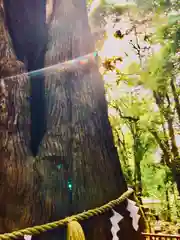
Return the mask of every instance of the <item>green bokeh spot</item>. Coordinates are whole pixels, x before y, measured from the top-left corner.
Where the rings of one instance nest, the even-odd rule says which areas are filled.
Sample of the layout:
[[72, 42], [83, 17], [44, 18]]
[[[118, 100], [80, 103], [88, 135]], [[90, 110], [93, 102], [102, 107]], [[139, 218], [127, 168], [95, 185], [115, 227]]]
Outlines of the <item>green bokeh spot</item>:
[[93, 53], [94, 57], [97, 57], [98, 55], [97, 51]]
[[57, 165], [58, 170], [62, 168], [62, 164], [58, 164], [60, 165]]
[[68, 188], [71, 192], [72, 190], [72, 183], [69, 179], [68, 184]]

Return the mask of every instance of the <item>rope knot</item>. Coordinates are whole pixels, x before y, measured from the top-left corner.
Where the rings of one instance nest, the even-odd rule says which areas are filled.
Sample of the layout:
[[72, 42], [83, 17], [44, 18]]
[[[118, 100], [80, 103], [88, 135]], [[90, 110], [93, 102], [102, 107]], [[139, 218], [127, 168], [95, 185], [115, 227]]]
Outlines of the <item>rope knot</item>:
[[82, 228], [80, 224], [76, 221], [71, 219], [68, 223], [67, 226], [67, 240], [85, 240], [85, 236]]

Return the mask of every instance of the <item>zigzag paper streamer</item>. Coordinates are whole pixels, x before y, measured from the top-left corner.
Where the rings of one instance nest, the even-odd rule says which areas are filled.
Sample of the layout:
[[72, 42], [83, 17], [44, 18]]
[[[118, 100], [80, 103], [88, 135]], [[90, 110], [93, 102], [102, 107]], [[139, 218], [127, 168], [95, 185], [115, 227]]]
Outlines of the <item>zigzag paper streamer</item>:
[[112, 231], [112, 236], [113, 236], [112, 240], [119, 240], [118, 236], [117, 235], [117, 234], [120, 229], [119, 225], [118, 224], [123, 218], [123, 216], [118, 213], [114, 210], [112, 209], [113, 214], [114, 214], [110, 219], [110, 220], [112, 224], [111, 233]]
[[132, 223], [133, 227], [135, 230], [136, 231], [138, 230], [139, 226], [138, 221], [139, 223], [140, 215], [138, 213], [139, 209], [136, 205], [136, 202], [135, 202], [131, 200], [127, 199], [128, 202], [127, 209], [130, 213], [130, 217], [132, 218]]
[[24, 239], [27, 240], [31, 240], [32, 236], [30, 235], [24, 235]]

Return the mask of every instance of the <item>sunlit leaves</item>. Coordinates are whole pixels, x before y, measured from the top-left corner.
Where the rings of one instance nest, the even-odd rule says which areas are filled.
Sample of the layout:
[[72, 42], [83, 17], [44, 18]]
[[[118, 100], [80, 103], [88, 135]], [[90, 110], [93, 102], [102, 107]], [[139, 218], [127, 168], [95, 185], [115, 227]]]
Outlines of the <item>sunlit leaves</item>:
[[144, 86], [149, 88], [153, 90], [157, 90], [157, 89], [163, 92], [167, 92], [168, 82], [172, 74], [172, 70], [173, 66], [170, 60], [171, 56], [171, 46], [170, 44], [166, 44], [166, 45], [162, 47], [159, 51], [159, 52], [153, 54], [148, 60], [145, 67], [141, 73], [141, 79], [144, 84]]
[[[152, 31], [148, 40], [148, 45], [150, 49], [148, 53], [142, 61], [138, 61], [138, 57], [130, 60], [130, 54], [123, 57], [123, 61], [119, 68], [117, 66], [113, 58], [106, 61], [111, 67], [106, 70], [116, 73], [116, 83], [111, 81], [111, 86], [107, 89], [109, 97], [110, 120], [113, 130], [115, 141], [126, 178], [129, 184], [127, 165], [129, 164], [134, 177], [134, 182], [136, 182], [136, 177], [135, 166], [140, 163], [143, 186], [143, 195], [165, 199], [165, 191], [172, 188], [173, 179], [171, 167], [168, 162], [173, 158], [173, 154], [171, 150], [172, 144], [168, 127], [169, 119], [172, 121], [172, 127], [177, 135], [176, 127], [178, 120], [176, 115], [175, 102], [171, 87], [172, 78], [174, 81], [177, 95], [180, 94], [180, 85], [176, 78], [180, 73], [180, 33], [179, 16], [170, 16], [162, 11], [161, 7], [164, 3], [157, 0], [157, 4], [160, 15], [158, 16], [154, 14], [152, 26], [156, 29]], [[140, 50], [144, 47], [143, 42], [137, 41], [140, 46]], [[114, 90], [119, 93], [116, 97], [112, 94]], [[167, 153], [168, 161], [164, 157], [167, 149]], [[164, 153], [161, 145], [161, 144], [166, 148]], [[156, 93], [159, 101], [158, 103], [154, 93]], [[123, 37], [120, 32], [120, 39]], [[147, 32], [142, 36], [146, 36]], [[147, 43], [147, 39], [143, 40]]]

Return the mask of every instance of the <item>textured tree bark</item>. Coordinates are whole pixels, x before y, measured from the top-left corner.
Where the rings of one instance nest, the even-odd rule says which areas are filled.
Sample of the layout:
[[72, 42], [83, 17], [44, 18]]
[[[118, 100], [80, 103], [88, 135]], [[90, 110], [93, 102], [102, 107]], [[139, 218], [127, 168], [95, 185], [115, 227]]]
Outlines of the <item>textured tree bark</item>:
[[[15, 128], [16, 132], [13, 136], [13, 142], [9, 141], [6, 147], [6, 154], [1, 150], [1, 172], [2, 182], [9, 190], [7, 194], [4, 187], [1, 195], [2, 217], [3, 225], [2, 232], [10, 232], [14, 230], [51, 221], [53, 208], [55, 213], [58, 208], [57, 214], [59, 218], [66, 216], [64, 212], [66, 200], [66, 195], [61, 188], [61, 181], [67, 176], [64, 176], [61, 169], [57, 169], [53, 161], [44, 161], [40, 169], [37, 168], [38, 162], [34, 162], [29, 145], [30, 141], [30, 131], [31, 133], [31, 141], [33, 140], [32, 133], [28, 127], [32, 125], [32, 116], [30, 120], [30, 109], [28, 103], [27, 98], [31, 99], [29, 93], [30, 89], [28, 75], [11, 78], [16, 81], [13, 98], [19, 101], [15, 103], [16, 107], [15, 113], [22, 108], [22, 111], [19, 115], [18, 124]], [[44, 26], [45, 19], [40, 18], [44, 13], [45, 6], [43, 1], [40, 8], [36, 1], [21, 1], [15, 2], [6, 0], [4, 4], [7, 25], [17, 57], [23, 61], [28, 70], [38, 69], [42, 67], [43, 51], [42, 46], [46, 41], [46, 35], [43, 36], [46, 26]], [[43, 87], [39, 82], [42, 82], [42, 78], [35, 76], [32, 80], [34, 84], [35, 95], [31, 97], [35, 98], [35, 102], [30, 101], [33, 106], [33, 102], [41, 108], [44, 108], [40, 103], [38, 93], [42, 93]], [[4, 19], [2, 18], [1, 27], [2, 25], [2, 37], [1, 46], [5, 47], [1, 51], [2, 57], [4, 57], [3, 53], [9, 53], [12, 49], [9, 42], [5, 45], [2, 45], [5, 36]], [[9, 66], [5, 68], [4, 62], [1, 66], [2, 70], [8, 73], [3, 76], [15, 75], [22, 72], [16, 68], [14, 72], [10, 72]], [[8, 129], [4, 128], [2, 134], [9, 136]], [[39, 128], [39, 121], [36, 121], [35, 130]], [[13, 62], [15, 66], [16, 57], [13, 52]], [[12, 180], [12, 186], [8, 186], [10, 180]], [[12, 104], [7, 101], [7, 108]], [[37, 147], [38, 140], [36, 138], [35, 147]], [[42, 51], [42, 55], [38, 58], [38, 54]], [[45, 177], [40, 173], [45, 171]], [[20, 133], [16, 131], [20, 126]], [[43, 188], [39, 189], [43, 181]], [[39, 112], [35, 109], [35, 115]], [[1, 92], [4, 94], [4, 87]], [[13, 144], [20, 148], [15, 148]], [[34, 154], [37, 150], [37, 148], [33, 152]], [[28, 136], [24, 135], [29, 132]], [[25, 32], [23, 30], [26, 25]], [[53, 172], [57, 172], [56, 176]], [[10, 174], [10, 179], [7, 179]], [[34, 13], [35, 9], [38, 11]], [[8, 211], [3, 210], [7, 208]], [[36, 132], [35, 138], [38, 133]], [[4, 95], [2, 99], [4, 101]]]
[[179, 96], [177, 90], [176, 81], [172, 76], [171, 82], [170, 80], [170, 84], [174, 100], [175, 104], [175, 107], [179, 121], [180, 124], [180, 103]]
[[[25, 64], [28, 71], [32, 71], [34, 70], [43, 68], [44, 64], [44, 57], [46, 49], [47, 39], [46, 12], [46, 0], [36, 1], [38, 0], [20, 0], [16, 1], [10, 0], [4, 0], [4, 5], [6, 20], [9, 32], [17, 58]], [[31, 93], [31, 144], [30, 142], [31, 149], [34, 155], [37, 155], [38, 148], [44, 134], [45, 130], [46, 123], [45, 119], [44, 82], [44, 77], [42, 72], [42, 76], [30, 77], [31, 83], [31, 87], [30, 85]]]
[[[0, 83], [0, 233], [8, 232], [20, 228], [24, 228], [28, 224], [32, 225], [32, 219], [30, 207], [32, 203], [32, 193], [30, 196], [29, 194], [33, 188], [33, 181], [32, 168], [33, 160], [30, 153], [29, 153], [25, 139], [28, 140], [29, 136], [25, 135], [24, 128], [28, 133], [29, 121], [29, 109], [27, 100], [28, 92], [28, 87], [27, 76], [23, 74], [25, 71], [24, 64], [18, 61], [13, 51], [10, 40], [5, 27], [2, 7], [0, 7]], [[15, 76], [18, 74], [22, 74], [20, 77]]]
[[[38, 156], [47, 160], [47, 156], [54, 156], [62, 160], [62, 169], [67, 169], [67, 175], [72, 181], [72, 191], [69, 196], [66, 191], [67, 197], [65, 214], [69, 215], [99, 206], [121, 195], [127, 188], [119, 162], [117, 151], [114, 145], [111, 127], [108, 119], [107, 102], [106, 104], [103, 82], [99, 73], [96, 61], [88, 59], [88, 63], [84, 65], [71, 63], [62, 71], [53, 75], [46, 76], [45, 83], [47, 93], [46, 100], [48, 108], [47, 113], [47, 132], [42, 142]], [[46, 66], [73, 59], [94, 52], [94, 45], [88, 23], [85, 1], [81, 0], [71, 1], [73, 0], [57, 0], [53, 19], [50, 26], [49, 33], [50, 38], [46, 55]], [[83, 225], [85, 230], [87, 239], [112, 239], [109, 217], [113, 214], [110, 212], [103, 216], [97, 217], [87, 221]], [[121, 231], [119, 233], [120, 239], [140, 239], [140, 232], [136, 233], [132, 227], [132, 222], [126, 209], [127, 202], [126, 201], [115, 209], [124, 215], [125, 219], [122, 223]], [[58, 218], [58, 210], [62, 209], [61, 205], [53, 214], [53, 220]], [[43, 164], [41, 159], [37, 167], [41, 169]], [[42, 170], [42, 174], [47, 181], [46, 175]], [[59, 193], [53, 194], [58, 199]], [[67, 189], [67, 181], [63, 184]], [[44, 183], [42, 183], [42, 189], [44, 189]], [[63, 212], [59, 210], [59, 215]], [[61, 202], [64, 199], [60, 198]]]
[[[26, 209], [23, 219], [19, 217], [8, 227], [8, 231], [23, 227], [19, 219], [24, 220], [23, 225], [40, 224], [59, 219], [71, 214], [97, 207], [107, 202], [120, 196], [127, 188], [119, 162], [117, 151], [114, 145], [111, 127], [108, 118], [107, 104], [105, 98], [103, 82], [99, 73], [97, 64], [95, 60], [91, 59], [84, 65], [73, 63], [69, 64], [65, 69], [52, 75], [47, 73], [45, 79], [47, 115], [47, 130], [39, 149], [38, 158], [33, 165], [22, 169], [25, 171], [29, 185], [23, 184], [28, 194], [26, 192], [19, 196]], [[88, 24], [85, 0], [56, 0], [54, 15], [51, 22], [49, 30], [49, 41], [46, 54], [45, 62], [45, 66], [48, 66], [76, 58], [94, 51], [94, 45]], [[87, 239], [109, 240], [112, 239], [110, 222], [109, 218], [113, 215], [111, 211], [99, 217], [95, 217], [82, 223]], [[127, 201], [125, 201], [114, 209], [125, 217], [120, 224], [121, 229], [118, 234], [120, 239], [140, 239], [140, 231], [134, 232], [132, 225], [132, 220], [129, 213], [126, 209]], [[43, 234], [35, 239], [49, 239], [54, 240], [65, 237], [64, 229]], [[21, 163], [22, 164], [27, 157], [28, 153], [26, 153]], [[22, 53], [25, 49], [26, 44], [22, 46]], [[11, 163], [16, 164], [14, 156]], [[20, 1], [15, 3], [21, 7]], [[14, 169], [22, 170], [21, 166]], [[69, 183], [69, 182], [72, 182], [72, 190]], [[19, 191], [15, 187], [14, 192]], [[29, 201], [25, 201], [27, 195]], [[30, 26], [27, 24], [27, 31]], [[30, 7], [28, 11], [33, 10]], [[19, 15], [19, 21], [22, 15]], [[6, 214], [7, 218], [10, 213]], [[33, 173], [29, 170], [33, 169]], [[34, 182], [34, 190], [32, 188]], [[17, 183], [18, 188], [20, 183]]]

